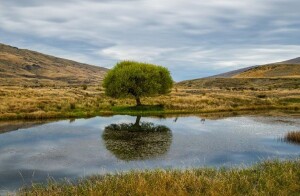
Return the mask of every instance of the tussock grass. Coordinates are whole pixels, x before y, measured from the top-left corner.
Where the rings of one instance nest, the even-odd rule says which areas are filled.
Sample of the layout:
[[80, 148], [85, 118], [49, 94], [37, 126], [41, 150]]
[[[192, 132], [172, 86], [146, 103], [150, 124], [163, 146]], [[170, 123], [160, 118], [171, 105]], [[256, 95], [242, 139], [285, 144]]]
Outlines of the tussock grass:
[[103, 89], [98, 86], [89, 86], [84, 90], [82, 86], [62, 87], [40, 87], [36, 88], [28, 87], [6, 87], [2, 86], [0, 89], [0, 119], [40, 119], [70, 117], [86, 117], [105, 114], [144, 114], [197, 113], [219, 112], [232, 111], [257, 110], [287, 109], [296, 111], [300, 109], [300, 104], [299, 100], [300, 94], [300, 89], [280, 90], [261, 90], [257, 91], [249, 90], [215, 89], [193, 88], [181, 88], [177, 85], [169, 95], [142, 98], [141, 103], [145, 105], [140, 107], [135, 107], [135, 99], [112, 99], [104, 95]]
[[287, 134], [284, 139], [286, 140], [284, 141], [295, 143], [300, 144], [300, 131], [294, 131], [287, 133]]
[[39, 185], [35, 184], [28, 188], [20, 190], [19, 194], [28, 196], [33, 195], [55, 195], [59, 196], [66, 195], [223, 195], [300, 195], [300, 160], [288, 161], [283, 162], [275, 161], [268, 161], [246, 169], [202, 169], [180, 170], [165, 170], [143, 171], [135, 171], [113, 175], [95, 176], [81, 180], [77, 183], [73, 183], [69, 181], [59, 183], [52, 180], [47, 185]]

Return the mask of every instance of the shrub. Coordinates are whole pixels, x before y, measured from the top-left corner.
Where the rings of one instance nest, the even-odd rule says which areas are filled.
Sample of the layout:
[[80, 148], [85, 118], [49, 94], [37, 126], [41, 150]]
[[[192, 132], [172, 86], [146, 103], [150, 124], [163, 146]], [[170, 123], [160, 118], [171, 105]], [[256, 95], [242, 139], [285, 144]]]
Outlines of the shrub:
[[260, 94], [256, 96], [259, 98], [266, 98], [268, 96], [264, 94]]
[[70, 109], [73, 110], [76, 108], [76, 104], [74, 103], [70, 103]]
[[88, 86], [85, 84], [83, 84], [82, 87], [83, 90], [87, 90]]

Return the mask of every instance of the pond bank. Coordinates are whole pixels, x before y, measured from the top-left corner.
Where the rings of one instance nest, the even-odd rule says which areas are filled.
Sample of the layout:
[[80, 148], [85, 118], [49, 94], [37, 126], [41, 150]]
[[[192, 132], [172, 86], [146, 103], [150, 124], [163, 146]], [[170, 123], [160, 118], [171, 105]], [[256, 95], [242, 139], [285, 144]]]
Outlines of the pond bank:
[[255, 107], [257, 108], [249, 107], [237, 108], [233, 109], [231, 108], [225, 109], [195, 110], [189, 111], [191, 110], [135, 110], [129, 109], [133, 107], [119, 107], [116, 109], [109, 110], [91, 111], [80, 111], [76, 110], [76, 111], [65, 112], [49, 111], [50, 112], [40, 111], [28, 113], [8, 113], [0, 114], [0, 121], [5, 120], [28, 120], [55, 119], [78, 118], [89, 118], [97, 116], [101, 116], [124, 115], [135, 115], [152, 116], [175, 115], [183, 115], [202, 114], [205, 116], [212, 114], [212, 115], [222, 113], [231, 113], [232, 115], [236, 115], [246, 113], [246, 114], [276, 111], [293, 114], [300, 114], [299, 109], [294, 107], [282, 107], [267, 106], [263, 107]]
[[143, 171], [135, 171], [113, 175], [95, 176], [80, 180], [79, 183], [72, 183], [68, 181], [59, 183], [51, 181], [47, 184], [41, 185], [34, 185], [28, 189], [23, 189], [18, 193], [21, 195], [94, 195], [119, 195], [120, 193], [130, 195], [221, 195], [298, 195], [300, 192], [300, 159], [293, 161], [267, 161], [245, 169], [212, 169], [206, 168], [186, 170], [165, 170]]

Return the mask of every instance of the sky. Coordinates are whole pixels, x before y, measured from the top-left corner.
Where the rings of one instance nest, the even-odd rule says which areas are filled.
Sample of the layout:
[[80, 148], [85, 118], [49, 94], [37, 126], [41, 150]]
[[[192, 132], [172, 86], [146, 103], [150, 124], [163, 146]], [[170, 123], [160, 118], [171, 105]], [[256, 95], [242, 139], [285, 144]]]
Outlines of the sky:
[[29, 49], [56, 56], [94, 65], [111, 68], [120, 60], [132, 60], [158, 64], [166, 67], [170, 70], [174, 80], [178, 81], [208, 76], [249, 66], [276, 62], [295, 58], [300, 56], [300, 0], [295, 0], [0, 0], [0, 42], [22, 48]]

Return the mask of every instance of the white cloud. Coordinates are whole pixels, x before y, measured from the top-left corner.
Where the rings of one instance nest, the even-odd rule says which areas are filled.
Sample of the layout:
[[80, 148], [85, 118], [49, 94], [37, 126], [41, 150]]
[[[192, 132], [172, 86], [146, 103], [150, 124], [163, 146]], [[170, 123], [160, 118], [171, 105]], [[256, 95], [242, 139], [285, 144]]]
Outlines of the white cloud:
[[163, 56], [169, 52], [173, 51], [175, 49], [169, 48], [165, 48], [145, 47], [134, 47], [128, 46], [130, 47], [122, 46], [116, 46], [108, 48], [101, 50], [100, 54], [114, 59], [121, 60], [128, 60], [147, 61], [152, 61], [159, 58], [159, 57]]
[[[131, 59], [162, 64], [169, 67], [177, 80], [203, 76], [208, 73], [207, 70], [213, 70], [217, 71], [233, 69], [237, 67], [276, 61], [299, 56], [299, 47], [300, 41], [298, 36], [300, 28], [299, 13], [300, 2], [296, 0], [221, 0], [200, 1], [186, 0], [128, 0], [98, 1], [88, 0], [44, 1], [30, 0], [22, 2], [14, 0], [8, 1], [0, 0], [0, 34], [3, 42], [8, 41], [13, 44], [27, 48], [31, 48], [55, 55], [109, 67], [121, 59]], [[183, 73], [182, 68], [186, 69], [194, 75]], [[71, 47], [76, 43], [76, 50]], [[17, 40], [26, 40], [25, 43]], [[5, 32], [2, 36], [1, 31]]]

